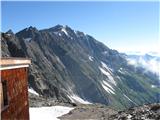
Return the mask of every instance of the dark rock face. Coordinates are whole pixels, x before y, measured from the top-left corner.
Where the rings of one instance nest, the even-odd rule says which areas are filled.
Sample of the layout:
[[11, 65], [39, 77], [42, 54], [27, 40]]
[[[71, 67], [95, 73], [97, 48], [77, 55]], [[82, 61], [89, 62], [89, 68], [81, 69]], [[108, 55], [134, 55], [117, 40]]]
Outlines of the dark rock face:
[[153, 76], [151, 77], [144, 74], [140, 71], [135, 71], [134, 67], [128, 64], [124, 56], [118, 53], [118, 51], [110, 49], [102, 43], [97, 41], [93, 37], [89, 35], [85, 35], [83, 32], [75, 31], [67, 26], [58, 25], [48, 29], [38, 30], [34, 27], [30, 27], [23, 30], [15, 34], [10, 31], [7, 33], [2, 33], [1, 44], [2, 42], [2, 56], [23, 57], [28, 57], [32, 59], [32, 63], [30, 67], [29, 82], [29, 87], [34, 89], [37, 92], [44, 97], [49, 98], [60, 101], [69, 102], [77, 101], [74, 96], [78, 96], [84, 100], [94, 103], [100, 103], [114, 106], [120, 108], [129, 107], [146, 103], [151, 103], [159, 101], [160, 90], [158, 86], [156, 88], [152, 88], [151, 85], [156, 85], [160, 82], [157, 76]]

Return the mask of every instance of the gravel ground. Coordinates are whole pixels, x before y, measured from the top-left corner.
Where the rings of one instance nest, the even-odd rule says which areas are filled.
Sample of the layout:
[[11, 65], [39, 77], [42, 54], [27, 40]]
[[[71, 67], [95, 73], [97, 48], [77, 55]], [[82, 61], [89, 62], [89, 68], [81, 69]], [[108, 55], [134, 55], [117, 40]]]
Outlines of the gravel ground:
[[98, 104], [93, 104], [95, 105], [78, 105], [75, 109], [71, 111], [67, 114], [59, 118], [62, 120], [108, 120], [111, 115], [118, 113], [118, 112], [112, 109], [102, 105]]
[[78, 106], [73, 110], [71, 111], [67, 114], [59, 118], [62, 120], [160, 120], [160, 103], [155, 104], [145, 105], [128, 109], [124, 111], [116, 111], [112, 109], [107, 107], [108, 106], [96, 105], [86, 105]]

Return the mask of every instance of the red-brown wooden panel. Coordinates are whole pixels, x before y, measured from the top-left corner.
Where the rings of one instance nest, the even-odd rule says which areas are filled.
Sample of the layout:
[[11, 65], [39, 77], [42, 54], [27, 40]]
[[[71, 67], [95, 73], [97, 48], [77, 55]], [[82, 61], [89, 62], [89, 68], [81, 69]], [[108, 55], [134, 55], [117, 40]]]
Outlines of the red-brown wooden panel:
[[29, 120], [29, 111], [28, 94], [28, 90], [27, 92], [28, 84], [28, 77], [27, 73], [28, 71], [27, 69], [29, 68], [18, 68], [16, 69], [2, 70], [1, 73], [1, 79], [2, 81], [5, 80], [7, 81], [7, 86], [8, 96], [9, 104], [7, 108], [2, 111], [1, 112], [1, 116], [2, 120], [13, 120], [11, 119], [17, 120]]

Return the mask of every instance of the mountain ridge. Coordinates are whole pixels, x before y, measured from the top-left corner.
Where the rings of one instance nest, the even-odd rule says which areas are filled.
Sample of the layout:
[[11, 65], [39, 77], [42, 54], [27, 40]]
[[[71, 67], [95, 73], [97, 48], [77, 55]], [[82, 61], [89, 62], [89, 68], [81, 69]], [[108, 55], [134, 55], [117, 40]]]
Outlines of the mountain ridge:
[[135, 71], [134, 66], [130, 65], [127, 61], [118, 51], [110, 49], [105, 45], [95, 39], [91, 36], [78, 31], [76, 32], [69, 27], [59, 25], [52, 28], [39, 30], [34, 27], [26, 28], [20, 31], [15, 34], [7, 36], [7, 33], [2, 33], [2, 56], [23, 57], [28, 57], [32, 59], [32, 63], [29, 76], [29, 87], [34, 89], [38, 93], [44, 97], [56, 99], [60, 101], [78, 102], [77, 97], [89, 102], [94, 103], [100, 103], [120, 108], [131, 107], [139, 104], [157, 102], [159, 99], [159, 88], [152, 88], [150, 84], [158, 84], [158, 79], [156, 75], [152, 77], [141, 74], [143, 69], [139, 69], [139, 71]]

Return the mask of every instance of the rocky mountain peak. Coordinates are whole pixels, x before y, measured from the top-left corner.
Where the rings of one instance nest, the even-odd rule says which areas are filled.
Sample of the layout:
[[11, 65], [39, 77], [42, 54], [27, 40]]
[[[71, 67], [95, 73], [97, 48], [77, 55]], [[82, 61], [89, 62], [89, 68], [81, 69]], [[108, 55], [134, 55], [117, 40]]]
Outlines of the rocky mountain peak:
[[29, 27], [22, 30], [17, 33], [16, 34], [17, 37], [21, 39], [24, 39], [28, 41], [34, 38], [36, 34], [40, 33], [39, 32], [37, 28], [32, 26]]
[[55, 26], [48, 29], [49, 30], [55, 32], [56, 31], [60, 31], [63, 27], [63, 26], [59, 24]]
[[76, 35], [80, 37], [84, 37], [85, 35], [83, 32], [79, 31], [75, 31]]
[[13, 36], [14, 32], [10, 29], [5, 33], [8, 34], [12, 34]]
[[26, 33], [31, 33], [38, 32], [38, 29], [35, 27], [32, 26], [28, 27], [22, 30], [15, 34]]
[[5, 34], [5, 36], [10, 38], [15, 36], [14, 35], [14, 34], [12, 30], [10, 28]]
[[37, 31], [39, 30], [35, 27], [31, 26], [27, 28], [26, 27], [26, 31]]

